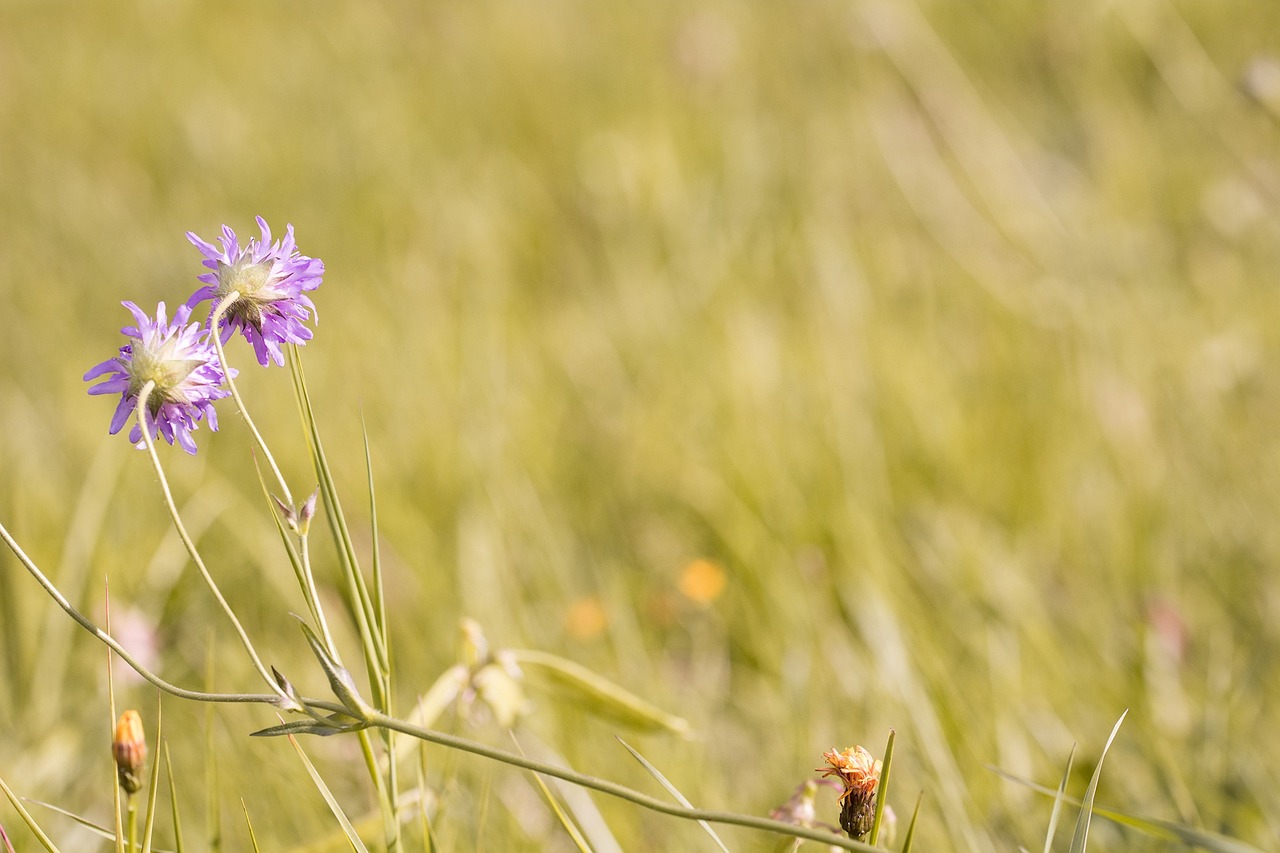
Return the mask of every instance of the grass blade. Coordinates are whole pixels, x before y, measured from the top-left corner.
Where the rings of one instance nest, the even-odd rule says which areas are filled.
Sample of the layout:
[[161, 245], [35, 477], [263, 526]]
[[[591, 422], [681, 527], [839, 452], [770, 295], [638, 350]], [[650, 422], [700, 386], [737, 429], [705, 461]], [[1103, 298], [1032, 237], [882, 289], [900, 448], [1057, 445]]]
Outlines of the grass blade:
[[872, 846], [876, 846], [878, 839], [886, 802], [896, 731], [891, 728], [889, 734], [882, 761], [880, 777], [877, 784], [876, 799], [873, 822], [868, 841]]
[[[535, 772], [531, 774], [541, 794], [548, 805], [577, 848], [582, 853], [591, 853], [592, 849], [590, 845], [579, 828], [565, 811], [561, 804], [553, 795], [540, 774]], [[512, 739], [517, 749], [523, 754], [523, 750], [512, 732]]]
[[[1095, 805], [1093, 811], [1095, 815], [1133, 829], [1160, 840], [1180, 843], [1186, 846], [1216, 853], [1264, 853], [1261, 849], [1241, 840], [1175, 822], [1137, 816]], [[990, 767], [997, 775], [1047, 796], [1055, 797], [1055, 790], [999, 769]], [[1065, 803], [1075, 806], [1082, 805], [1081, 801], [1070, 796], [1062, 798]]]
[[320, 437], [297, 348], [292, 346], [289, 360], [296, 398], [322, 495], [325, 512], [343, 570], [349, 607], [358, 629], [376, 706], [385, 709], [387, 705], [381, 676], [388, 668], [386, 650], [373, 626], [376, 620], [366, 583], [359, 567], [355, 548], [337, 492], [336, 485]]
[[353, 849], [361, 853], [368, 853], [367, 849], [342, 809], [314, 766], [305, 754], [297, 740], [293, 735], [289, 735], [288, 739], [295, 749], [309, 775], [340, 824]]
[[[619, 742], [678, 802], [687, 807], [693, 808], [692, 803], [654, 766], [636, 750], [620, 738], [618, 738]], [[707, 821], [699, 820], [698, 823], [724, 853], [729, 853], [728, 849]]]
[[[157, 747], [157, 754], [152, 763], [149, 785], [146, 816], [144, 821], [142, 853], [152, 853], [152, 845], [158, 790], [158, 783], [160, 763], [159, 757], [160, 749]], [[162, 744], [162, 704], [158, 694], [155, 740], [157, 745]]]
[[902, 853], [910, 853], [913, 845], [914, 835], [923, 798], [923, 790], [918, 796], [909, 825], [907, 829], [902, 849]]
[[166, 743], [163, 749], [170, 799], [171, 811], [176, 853], [184, 853], [184, 846], [178, 805], [176, 788], [174, 781], [171, 758]]
[[51, 853], [59, 853], [58, 849], [39, 826], [5, 782], [0, 777], [0, 788], [28, 827], [41, 843], [44, 848]]
[[1087, 841], [1097, 787], [1106, 755], [1121, 725], [1127, 714], [1127, 709], [1116, 722], [1103, 749], [1081, 805], [1081, 812], [1077, 821], [1069, 853], [1084, 853], [1087, 845]]
[[1051, 847], [1058, 823], [1073, 762], [1076, 747], [1074, 743], [1069, 755], [1066, 767], [1057, 792], [1047, 832], [1045, 844], [1044, 853], [1051, 853]]
[[255, 853], [260, 853], [260, 849], [257, 841], [256, 836], [246, 804], [242, 798], [241, 802], [252, 846]]

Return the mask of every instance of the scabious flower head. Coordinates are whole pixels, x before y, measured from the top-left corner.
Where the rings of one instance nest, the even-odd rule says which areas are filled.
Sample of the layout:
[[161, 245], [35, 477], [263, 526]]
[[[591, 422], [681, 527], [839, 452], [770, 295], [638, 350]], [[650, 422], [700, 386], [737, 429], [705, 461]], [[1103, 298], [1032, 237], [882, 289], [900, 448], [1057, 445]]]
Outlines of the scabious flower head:
[[828, 766], [817, 770], [825, 777], [838, 776], [843, 784], [843, 790], [839, 798], [842, 808], [840, 819], [841, 825], [853, 838], [862, 837], [870, 831], [874, 816], [876, 793], [883, 762], [874, 759], [866, 749], [860, 746], [853, 746], [842, 752], [833, 749], [823, 754]]
[[[110, 434], [118, 433], [136, 407], [139, 394], [149, 380], [156, 384], [148, 398], [148, 427], [153, 438], [162, 436], [170, 445], [176, 443], [189, 453], [195, 454], [196, 447], [191, 435], [199, 420], [206, 419], [211, 429], [217, 430], [217, 421], [212, 402], [231, 393], [222, 387], [225, 377], [207, 332], [197, 323], [188, 323], [191, 311], [189, 306], [179, 307], [171, 324], [167, 319], [165, 303], [159, 303], [154, 321], [133, 302], [121, 303], [133, 314], [136, 324], [120, 329], [131, 341], [120, 348], [118, 355], [95, 366], [84, 375], [85, 381], [108, 377], [88, 391], [94, 395], [119, 393], [121, 397], [109, 429]], [[141, 425], [135, 424], [128, 437], [131, 442], [143, 447]]]
[[224, 343], [238, 330], [253, 347], [259, 363], [266, 367], [271, 359], [279, 365], [285, 364], [281, 344], [290, 343], [302, 345], [312, 338], [312, 332], [304, 324], [316, 310], [307, 293], [320, 286], [324, 270], [323, 261], [300, 254], [295, 245], [292, 225], [288, 225], [284, 239], [272, 243], [270, 230], [263, 217], [256, 217], [262, 238], [250, 238], [243, 247], [232, 229], [224, 224], [218, 248], [188, 231], [187, 237], [205, 257], [203, 265], [213, 271], [197, 277], [205, 284], [186, 303], [192, 307], [202, 301], [212, 299], [215, 305], [232, 292], [240, 293], [220, 320], [219, 334]]

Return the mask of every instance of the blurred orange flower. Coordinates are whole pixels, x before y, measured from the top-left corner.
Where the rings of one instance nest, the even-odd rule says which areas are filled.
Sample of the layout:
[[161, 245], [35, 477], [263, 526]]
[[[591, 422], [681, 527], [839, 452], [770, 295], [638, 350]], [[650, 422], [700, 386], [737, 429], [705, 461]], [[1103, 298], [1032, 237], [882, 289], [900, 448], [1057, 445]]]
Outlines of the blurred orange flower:
[[727, 585], [727, 572], [718, 564], [703, 557], [691, 561], [682, 570], [678, 583], [679, 590], [687, 598], [699, 604], [709, 604], [715, 601], [723, 592]]

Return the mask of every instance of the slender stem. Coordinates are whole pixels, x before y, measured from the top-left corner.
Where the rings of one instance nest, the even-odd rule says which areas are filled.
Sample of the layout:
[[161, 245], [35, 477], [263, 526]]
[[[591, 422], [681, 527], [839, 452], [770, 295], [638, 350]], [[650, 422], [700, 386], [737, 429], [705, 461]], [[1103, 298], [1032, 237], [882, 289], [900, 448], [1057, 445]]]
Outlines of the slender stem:
[[158, 477], [166, 505], [181, 539], [199, 572], [223, 611], [228, 617], [255, 667], [265, 682], [283, 697], [281, 689], [263, 664], [247, 634], [206, 567], [183, 523], [178, 511], [157, 453], [147, 419], [147, 399], [155, 386], [154, 381], [148, 381], [139, 392], [137, 404], [137, 416], [144, 442]]
[[304, 582], [303, 593], [312, 612], [317, 621], [328, 652], [337, 661], [341, 660], [336, 644], [332, 636], [322, 609], [315, 584], [309, 556], [309, 535], [300, 533], [299, 537], [301, 553], [302, 575]]
[[279, 484], [286, 502], [293, 507], [293, 500], [286, 482], [273, 456], [249, 414], [234, 382], [225, 354], [218, 325], [224, 312], [241, 296], [234, 290], [216, 305], [209, 319], [210, 334], [215, 346], [228, 388], [239, 412], [243, 418], [255, 442], [264, 455]]
[[128, 819], [127, 823], [128, 827], [127, 832], [127, 847], [128, 853], [134, 853], [137, 849], [137, 797], [130, 793], [127, 797], [126, 807]]
[[[213, 693], [182, 688], [168, 682], [147, 668], [116, 640], [73, 606], [21, 548], [4, 526], [0, 523], [0, 537], [50, 597], [80, 626], [113, 651], [143, 678], [162, 691], [179, 698], [200, 702], [225, 703], [257, 703], [278, 706], [280, 697], [276, 694], [228, 693]], [[345, 712], [345, 706], [337, 702], [303, 697], [302, 701], [314, 708], [331, 712]]]
[[[388, 853], [400, 850], [400, 831], [398, 815], [394, 803], [394, 799], [379, 769], [377, 756], [374, 751], [371, 733], [367, 728], [357, 733], [369, 775], [375, 786], [375, 794], [378, 801], [383, 823], [384, 840]], [[382, 733], [387, 735], [387, 730], [383, 729]]]
[[419, 727], [374, 711], [366, 720], [370, 725], [386, 728], [422, 740], [473, 754], [556, 778], [618, 798], [649, 810], [685, 819], [740, 826], [823, 843], [830, 846], [857, 851], [876, 851], [873, 847], [862, 842], [844, 838], [829, 831], [804, 827], [762, 817], [687, 807], [649, 796], [619, 784], [539, 761], [445, 733]]

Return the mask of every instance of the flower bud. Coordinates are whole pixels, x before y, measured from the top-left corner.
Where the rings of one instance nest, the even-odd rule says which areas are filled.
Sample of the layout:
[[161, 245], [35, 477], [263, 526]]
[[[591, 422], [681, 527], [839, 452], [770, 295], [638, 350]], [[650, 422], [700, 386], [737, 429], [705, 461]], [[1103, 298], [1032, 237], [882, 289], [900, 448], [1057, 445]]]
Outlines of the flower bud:
[[112, 741], [112, 752], [117, 767], [119, 784], [127, 794], [132, 795], [138, 792], [142, 786], [142, 772], [147, 756], [147, 748], [141, 718], [136, 710], [127, 710], [120, 717], [116, 724]]

